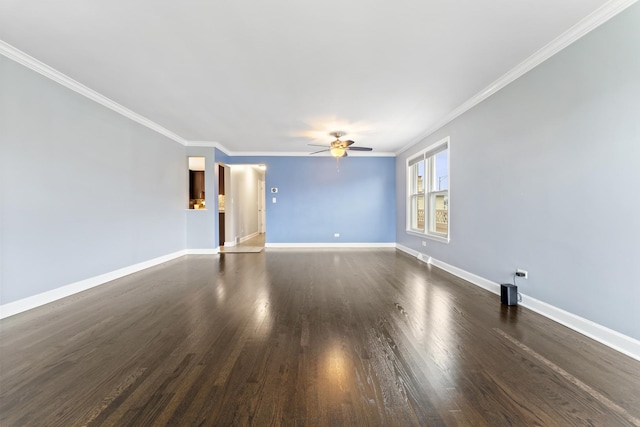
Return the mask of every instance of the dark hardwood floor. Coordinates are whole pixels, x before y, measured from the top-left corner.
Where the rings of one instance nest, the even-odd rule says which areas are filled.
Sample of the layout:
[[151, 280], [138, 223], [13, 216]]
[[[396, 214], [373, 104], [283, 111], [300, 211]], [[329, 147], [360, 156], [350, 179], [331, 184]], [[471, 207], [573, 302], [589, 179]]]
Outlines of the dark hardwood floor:
[[521, 307], [501, 306], [498, 297], [395, 250], [266, 250], [260, 253], [187, 256], [1, 321], [0, 344], [0, 426], [35, 426], [256, 425], [343, 425], [630, 426], [640, 424], [640, 363]]

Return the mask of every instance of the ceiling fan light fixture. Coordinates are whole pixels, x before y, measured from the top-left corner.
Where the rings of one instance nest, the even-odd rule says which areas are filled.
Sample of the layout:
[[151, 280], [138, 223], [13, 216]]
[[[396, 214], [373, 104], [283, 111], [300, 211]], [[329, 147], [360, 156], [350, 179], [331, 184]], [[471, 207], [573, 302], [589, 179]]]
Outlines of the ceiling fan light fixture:
[[346, 153], [346, 152], [345, 148], [341, 147], [332, 147], [331, 149], [330, 147], [330, 152], [333, 156], [338, 158], [340, 157], [344, 157]]
[[314, 146], [326, 147], [324, 149], [313, 152], [310, 154], [316, 154], [325, 152], [329, 152], [332, 156], [338, 160], [343, 157], [345, 157], [349, 154], [346, 152], [351, 150], [360, 151], [372, 151], [372, 148], [366, 147], [360, 147], [352, 145], [355, 143], [353, 140], [340, 140], [339, 138], [346, 134], [343, 132], [332, 132], [330, 135], [334, 136], [336, 139], [329, 144], [331, 145], [317, 144], [308, 144]]

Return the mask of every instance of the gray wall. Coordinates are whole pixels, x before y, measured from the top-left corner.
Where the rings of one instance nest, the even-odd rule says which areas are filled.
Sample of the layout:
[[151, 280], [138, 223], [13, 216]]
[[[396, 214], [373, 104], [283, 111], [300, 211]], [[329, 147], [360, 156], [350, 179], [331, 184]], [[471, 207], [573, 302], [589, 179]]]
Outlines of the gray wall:
[[[447, 125], [397, 158], [397, 241], [401, 244], [498, 283], [509, 282], [515, 269], [519, 267], [529, 270], [530, 280], [519, 280], [520, 292], [640, 340], [640, 282], [636, 271], [640, 261], [640, 76], [640, 4], [636, 4]], [[405, 232], [405, 164], [407, 157], [447, 135], [451, 136], [451, 241], [448, 245], [427, 240], [427, 248], [420, 247], [420, 239]]]
[[184, 249], [188, 178], [185, 147], [114, 112], [0, 55], [0, 175], [1, 179], [0, 294], [2, 305], [62, 286]]

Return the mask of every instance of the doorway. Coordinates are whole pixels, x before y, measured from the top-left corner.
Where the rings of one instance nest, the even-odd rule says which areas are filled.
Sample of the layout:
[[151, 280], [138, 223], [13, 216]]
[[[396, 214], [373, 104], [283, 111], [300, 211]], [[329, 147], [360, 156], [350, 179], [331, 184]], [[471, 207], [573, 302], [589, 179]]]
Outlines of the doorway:
[[224, 247], [225, 243], [225, 239], [226, 233], [225, 234], [226, 221], [225, 198], [225, 166], [219, 163], [218, 166], [218, 193], [217, 197], [218, 207], [218, 226], [219, 236], [218, 243], [220, 248]]
[[[264, 165], [253, 164], [235, 165], [221, 164], [219, 171], [219, 199], [219, 229], [219, 242], [220, 252], [227, 253], [253, 253], [262, 251], [265, 245], [266, 235], [266, 206], [265, 181], [266, 169]], [[220, 193], [224, 187], [224, 194]]]
[[258, 215], [259, 229], [259, 233], [264, 235], [266, 229], [265, 225], [266, 219], [266, 203], [265, 182], [265, 178], [264, 173], [259, 181], [258, 202]]

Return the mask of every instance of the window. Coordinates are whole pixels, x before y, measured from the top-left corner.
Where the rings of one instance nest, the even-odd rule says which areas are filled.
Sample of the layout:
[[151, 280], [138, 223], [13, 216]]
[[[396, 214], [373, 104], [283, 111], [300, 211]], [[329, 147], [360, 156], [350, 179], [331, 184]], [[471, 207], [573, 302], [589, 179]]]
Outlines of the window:
[[407, 231], [419, 234], [445, 242], [449, 242], [449, 138], [447, 137], [414, 156], [409, 158], [407, 162], [407, 174], [408, 178], [407, 189]]

